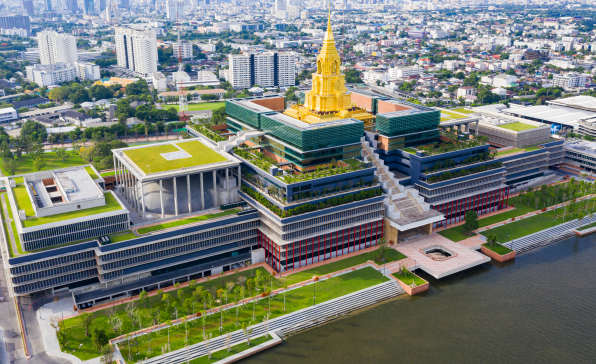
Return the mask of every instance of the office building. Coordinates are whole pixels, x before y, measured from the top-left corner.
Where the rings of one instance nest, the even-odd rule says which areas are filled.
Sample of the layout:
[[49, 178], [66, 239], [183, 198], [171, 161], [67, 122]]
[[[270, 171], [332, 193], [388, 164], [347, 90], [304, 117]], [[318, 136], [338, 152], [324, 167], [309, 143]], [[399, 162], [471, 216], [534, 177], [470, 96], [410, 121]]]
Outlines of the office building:
[[18, 119], [17, 111], [12, 107], [7, 107], [9, 108], [4, 108], [0, 109], [0, 123], [8, 123], [14, 121]]
[[52, 31], [46, 31], [38, 33], [38, 40], [41, 64], [45, 65], [59, 63], [73, 64], [78, 61], [78, 56], [76, 43], [76, 39], [74, 36], [66, 34], [62, 34]]
[[44, 65], [42, 64], [37, 64], [30, 66], [26, 66], [26, 70], [27, 78], [29, 81], [37, 83], [40, 87], [58, 85], [62, 84], [64, 82], [74, 81], [77, 76], [77, 71], [74, 64], [58, 63]]
[[571, 72], [564, 74], [554, 74], [552, 82], [553, 87], [563, 87], [564, 89], [568, 89], [580, 87], [584, 87], [586, 82], [586, 75], [575, 72]]
[[94, 15], [95, 13], [95, 8], [94, 1], [92, 0], [83, 0], [84, 4], [84, 10], [85, 14], [90, 15]]
[[122, 71], [131, 73], [136, 76], [149, 77], [155, 72], [157, 72], [157, 50], [156, 35], [154, 30], [137, 30], [121, 27], [115, 29], [115, 37], [117, 61], [117, 65]]
[[295, 85], [295, 54], [291, 52], [275, 52], [270, 51], [261, 53], [246, 53], [238, 55], [229, 55], [230, 64], [229, 81], [235, 89], [240, 89], [249, 88], [255, 85], [263, 87], [287, 87]]
[[118, 7], [121, 8], [129, 10], [130, 8], [130, 4], [129, 0], [120, 0]]
[[184, 3], [183, 1], [173, 0], [167, 0], [166, 3], [166, 10], [167, 18], [171, 20], [175, 20], [184, 18], [185, 16], [185, 12]]
[[31, 0], [23, 0], [22, 5], [23, 3], [23, 7], [27, 12], [27, 13], [29, 16], [33, 16], [34, 14], [34, 8], [33, 1]]
[[389, 68], [388, 73], [389, 79], [392, 80], [414, 76], [423, 74], [424, 70], [423, 68], [419, 67], [397, 67], [393, 68]]
[[17, 15], [13, 15], [9, 16], [0, 16], [0, 29], [25, 29], [28, 35], [32, 34], [31, 33], [30, 22], [29, 16]]
[[100, 66], [91, 63], [79, 61], [74, 63], [76, 70], [76, 74], [80, 81], [90, 80], [98, 80], [101, 78], [100, 73]]
[[52, 0], [45, 0], [46, 10], [48, 11], [52, 11], [53, 9], [52, 4]]
[[177, 59], [180, 55], [182, 59], [192, 59], [193, 57], [193, 44], [189, 41], [185, 40], [181, 40], [180, 44], [176, 43], [173, 44], [173, 56]]

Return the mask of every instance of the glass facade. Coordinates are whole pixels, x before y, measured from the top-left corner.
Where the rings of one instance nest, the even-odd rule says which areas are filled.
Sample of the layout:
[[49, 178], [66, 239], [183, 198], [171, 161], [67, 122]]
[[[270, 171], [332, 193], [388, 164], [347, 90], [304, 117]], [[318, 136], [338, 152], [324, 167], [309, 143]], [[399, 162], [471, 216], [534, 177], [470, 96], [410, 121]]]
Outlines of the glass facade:
[[413, 113], [405, 112], [399, 112], [382, 114], [378, 114], [376, 118], [376, 129], [381, 136], [391, 137], [422, 132], [437, 129], [440, 122], [440, 111], [428, 108], [424, 108], [424, 110], [417, 110]]

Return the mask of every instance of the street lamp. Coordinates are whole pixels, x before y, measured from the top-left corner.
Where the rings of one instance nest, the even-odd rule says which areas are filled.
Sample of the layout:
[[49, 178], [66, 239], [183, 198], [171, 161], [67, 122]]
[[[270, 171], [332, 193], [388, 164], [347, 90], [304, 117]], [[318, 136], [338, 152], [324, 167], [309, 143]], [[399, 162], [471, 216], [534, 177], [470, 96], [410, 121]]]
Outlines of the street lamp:
[[149, 175], [151, 173], [150, 169], [150, 165], [145, 166], [149, 168]]

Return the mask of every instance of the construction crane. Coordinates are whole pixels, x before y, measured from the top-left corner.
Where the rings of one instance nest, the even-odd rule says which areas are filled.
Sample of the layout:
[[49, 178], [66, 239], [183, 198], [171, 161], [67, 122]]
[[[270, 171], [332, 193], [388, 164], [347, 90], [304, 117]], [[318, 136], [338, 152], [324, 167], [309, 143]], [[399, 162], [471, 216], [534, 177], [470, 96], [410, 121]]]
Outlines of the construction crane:
[[190, 118], [188, 111], [189, 111], [188, 106], [186, 95], [184, 95], [184, 91], [183, 82], [180, 77], [183, 71], [183, 65], [181, 48], [180, 33], [180, 26], [178, 17], [177, 13], [178, 38], [178, 62], [179, 60], [178, 69], [178, 78], [176, 81], [179, 94], [179, 108], [178, 113], [180, 121], [184, 122], [184, 125], [186, 125]]

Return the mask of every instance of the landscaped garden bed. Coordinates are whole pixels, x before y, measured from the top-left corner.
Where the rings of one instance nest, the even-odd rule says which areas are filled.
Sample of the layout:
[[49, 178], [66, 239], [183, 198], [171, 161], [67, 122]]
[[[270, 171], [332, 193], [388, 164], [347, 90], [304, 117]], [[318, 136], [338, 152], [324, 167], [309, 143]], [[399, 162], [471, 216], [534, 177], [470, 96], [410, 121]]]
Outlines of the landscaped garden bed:
[[502, 245], [498, 243], [494, 243], [492, 246], [489, 242], [481, 245], [481, 252], [486, 255], [493, 259], [498, 260], [496, 261], [503, 262], [512, 259], [514, 259], [516, 255], [515, 251]]
[[[378, 256], [378, 249], [290, 275], [282, 279], [275, 278], [265, 268], [259, 267], [236, 272], [225, 276], [215, 276], [166, 292], [153, 293], [134, 300], [134, 304], [121, 304], [91, 313], [83, 313], [63, 321], [65, 338], [59, 337], [63, 350], [85, 361], [99, 355], [96, 330], [101, 331], [106, 342], [99, 345], [105, 345], [108, 340], [156, 325], [162, 325], [149, 334], [144, 334], [136, 341], [131, 339], [119, 344], [120, 350], [127, 358], [129, 345], [134, 360], [161, 355], [161, 349], [168, 341], [168, 329], [169, 334], [170, 351], [184, 348], [185, 341], [189, 345], [203, 341], [202, 332], [211, 333], [214, 338], [224, 333], [238, 330], [243, 322], [253, 325], [261, 322], [264, 315], [269, 311], [273, 318], [305, 308], [313, 304], [313, 285], [286, 290], [271, 297], [271, 291], [310, 280], [315, 276], [325, 275], [373, 260]], [[367, 267], [316, 283], [316, 302], [320, 303], [382, 283], [386, 278], [374, 268]], [[216, 313], [218, 306], [238, 302], [256, 295], [260, 297], [258, 303], [254, 300], [240, 305], [238, 310], [234, 307], [227, 307]], [[405, 258], [402, 254], [389, 248], [385, 254], [386, 263]], [[167, 329], [169, 321], [198, 313], [199, 318], [180, 322]], [[85, 336], [88, 327], [89, 336]], [[214, 309], [208, 314], [209, 308]]]
[[392, 274], [403, 289], [411, 296], [429, 290], [429, 283], [415, 274], [408, 270], [402, 265], [402, 269], [398, 272]]

